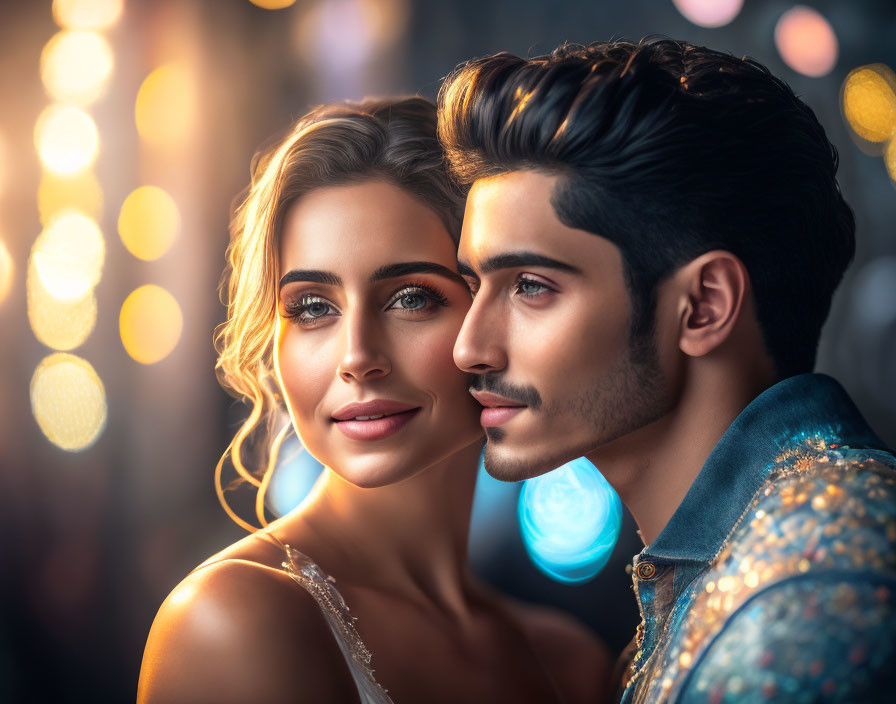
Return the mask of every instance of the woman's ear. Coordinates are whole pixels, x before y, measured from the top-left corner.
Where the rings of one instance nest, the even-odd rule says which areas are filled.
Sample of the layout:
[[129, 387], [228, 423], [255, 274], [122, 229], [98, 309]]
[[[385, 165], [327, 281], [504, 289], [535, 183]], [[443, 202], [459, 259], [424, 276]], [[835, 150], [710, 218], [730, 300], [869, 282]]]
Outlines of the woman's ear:
[[698, 257], [679, 269], [673, 277], [680, 292], [679, 297], [680, 320], [679, 333], [679, 347], [685, 354], [695, 357], [704, 356], [717, 348], [728, 339], [739, 319], [750, 284], [746, 268], [740, 259], [728, 251], [714, 250]]

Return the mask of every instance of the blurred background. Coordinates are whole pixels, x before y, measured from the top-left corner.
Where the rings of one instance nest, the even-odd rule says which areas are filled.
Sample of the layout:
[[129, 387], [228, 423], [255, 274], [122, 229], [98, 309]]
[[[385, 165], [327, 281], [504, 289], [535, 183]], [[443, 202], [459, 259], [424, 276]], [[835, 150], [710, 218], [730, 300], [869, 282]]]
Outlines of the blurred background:
[[[374, 94], [416, 93], [435, 98], [442, 77], [463, 59], [503, 50], [535, 56], [560, 44], [661, 34], [756, 58], [784, 78], [815, 111], [841, 155], [840, 186], [856, 213], [859, 245], [823, 335], [817, 368], [840, 379], [883, 440], [896, 445], [896, 84], [896, 5], [890, 0], [835, 0], [798, 5], [784, 0], [199, 0], [2, 0], [0, 9], [0, 457], [0, 701], [132, 701], [146, 635], [161, 600], [192, 567], [244, 534], [224, 513], [215, 496], [211, 476], [245, 410], [216, 385], [212, 331], [225, 317], [218, 295], [232, 201], [248, 183], [251, 156], [315, 103]], [[483, 478], [477, 491], [470, 545], [475, 570], [497, 587], [522, 598], [559, 605], [589, 623], [617, 653], [632, 637], [638, 616], [626, 566], [642, 546], [631, 519], [590, 466], [578, 463], [555, 475], [551, 485], [510, 485]], [[288, 440], [268, 496], [272, 515], [288, 511], [301, 500], [321, 468]], [[235, 496], [236, 506], [249, 507], [250, 497]], [[622, 521], [615, 550], [611, 539]]]

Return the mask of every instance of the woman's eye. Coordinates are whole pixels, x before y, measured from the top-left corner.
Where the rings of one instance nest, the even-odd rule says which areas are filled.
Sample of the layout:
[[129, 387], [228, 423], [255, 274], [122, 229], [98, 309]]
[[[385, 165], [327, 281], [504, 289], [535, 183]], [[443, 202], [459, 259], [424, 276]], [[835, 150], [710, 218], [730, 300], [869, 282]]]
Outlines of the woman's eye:
[[419, 310], [425, 308], [427, 303], [427, 296], [420, 293], [407, 293], [400, 296], [392, 307], [398, 306], [399, 307], [408, 310]]
[[312, 324], [316, 321], [337, 314], [333, 306], [324, 300], [315, 297], [305, 296], [298, 301], [292, 302], [286, 306], [286, 313], [288, 317], [302, 324]]
[[536, 281], [523, 278], [518, 281], [516, 287], [516, 292], [524, 296], [532, 297], [540, 294], [545, 291], [549, 290], [548, 287]]
[[442, 293], [427, 286], [415, 285], [396, 292], [387, 308], [389, 310], [398, 310], [412, 312], [421, 312], [433, 309], [436, 306], [444, 306], [449, 303]]

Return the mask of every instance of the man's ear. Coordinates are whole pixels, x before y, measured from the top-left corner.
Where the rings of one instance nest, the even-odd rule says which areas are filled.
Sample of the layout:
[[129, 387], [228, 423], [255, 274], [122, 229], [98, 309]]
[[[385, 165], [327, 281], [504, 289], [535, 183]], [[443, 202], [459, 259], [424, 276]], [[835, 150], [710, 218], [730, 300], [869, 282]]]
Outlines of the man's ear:
[[729, 338], [738, 321], [750, 288], [749, 276], [743, 262], [729, 251], [714, 250], [698, 257], [682, 267], [673, 276], [673, 285], [678, 290], [679, 310], [679, 347], [685, 354], [695, 357], [704, 356], [717, 348]]

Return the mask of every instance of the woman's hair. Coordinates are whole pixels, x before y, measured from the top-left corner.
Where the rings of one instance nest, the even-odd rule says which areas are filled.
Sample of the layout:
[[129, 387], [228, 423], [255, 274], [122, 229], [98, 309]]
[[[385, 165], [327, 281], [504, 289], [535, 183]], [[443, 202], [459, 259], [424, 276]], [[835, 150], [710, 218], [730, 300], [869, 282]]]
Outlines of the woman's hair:
[[[217, 370], [220, 383], [231, 394], [250, 405], [250, 411], [216, 467], [215, 484], [220, 503], [233, 520], [251, 532], [257, 528], [239, 517], [227, 503], [222, 482], [222, 468], [229, 457], [238, 475], [236, 483], [248, 482], [257, 488], [255, 513], [262, 526], [267, 524], [264, 514], [264, 497], [280, 447], [290, 428], [289, 422], [277, 429], [285, 415], [273, 365], [279, 269], [279, 237], [284, 218], [291, 205], [315, 188], [353, 184], [373, 179], [386, 180], [416, 197], [440, 216], [452, 238], [458, 243], [464, 198], [448, 176], [443, 153], [437, 139], [435, 104], [419, 96], [393, 99], [366, 99], [360, 102], [318, 106], [298, 121], [285, 139], [253, 160], [251, 185], [233, 217], [221, 296], [227, 307], [227, 320], [216, 330]], [[247, 444], [262, 450], [254, 453], [262, 466], [250, 469], [242, 460]]]

